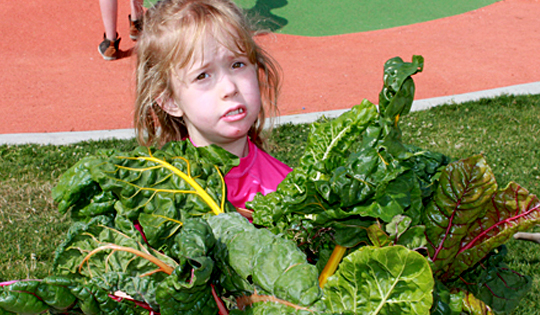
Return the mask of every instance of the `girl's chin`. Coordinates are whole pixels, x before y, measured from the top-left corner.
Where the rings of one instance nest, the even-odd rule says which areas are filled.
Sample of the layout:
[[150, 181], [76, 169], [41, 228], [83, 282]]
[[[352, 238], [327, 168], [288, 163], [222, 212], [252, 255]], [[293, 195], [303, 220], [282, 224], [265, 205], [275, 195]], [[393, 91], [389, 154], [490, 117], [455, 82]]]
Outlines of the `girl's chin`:
[[251, 127], [251, 125], [248, 126], [247, 123], [246, 125], [238, 126], [230, 126], [226, 127], [221, 130], [221, 135], [225, 138], [233, 140], [239, 139], [247, 137], [247, 135]]
[[219, 146], [226, 146], [235, 143], [239, 143], [243, 141], [247, 141], [247, 131], [242, 130], [240, 131], [233, 131], [225, 133], [221, 133], [210, 138], [203, 138], [198, 142], [209, 144], [215, 144]]

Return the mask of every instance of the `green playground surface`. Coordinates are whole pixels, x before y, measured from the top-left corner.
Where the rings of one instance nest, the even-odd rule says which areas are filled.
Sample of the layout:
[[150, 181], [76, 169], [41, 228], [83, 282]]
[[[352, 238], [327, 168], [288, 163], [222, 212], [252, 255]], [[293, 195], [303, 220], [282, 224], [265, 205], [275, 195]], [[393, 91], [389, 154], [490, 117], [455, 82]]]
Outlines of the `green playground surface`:
[[[395, 27], [424, 22], [460, 14], [480, 8], [498, 2], [494, 0], [395, 0], [268, 0], [234, 0], [242, 8], [252, 20], [256, 22], [257, 28], [272, 31], [276, 33], [317, 37], [370, 31]], [[145, 5], [149, 6], [157, 0], [145, 0]]]

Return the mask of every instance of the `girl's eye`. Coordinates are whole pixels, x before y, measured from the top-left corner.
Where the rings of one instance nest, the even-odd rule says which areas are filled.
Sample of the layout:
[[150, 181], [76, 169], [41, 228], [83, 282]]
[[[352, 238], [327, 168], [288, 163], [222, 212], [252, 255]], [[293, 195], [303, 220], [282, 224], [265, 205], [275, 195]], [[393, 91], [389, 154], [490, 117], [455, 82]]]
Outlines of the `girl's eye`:
[[208, 77], [208, 74], [206, 73], [203, 73], [199, 74], [196, 78], [196, 80], [202, 80]]
[[232, 66], [233, 69], [235, 69], [243, 67], [246, 65], [244, 62], [235, 62]]

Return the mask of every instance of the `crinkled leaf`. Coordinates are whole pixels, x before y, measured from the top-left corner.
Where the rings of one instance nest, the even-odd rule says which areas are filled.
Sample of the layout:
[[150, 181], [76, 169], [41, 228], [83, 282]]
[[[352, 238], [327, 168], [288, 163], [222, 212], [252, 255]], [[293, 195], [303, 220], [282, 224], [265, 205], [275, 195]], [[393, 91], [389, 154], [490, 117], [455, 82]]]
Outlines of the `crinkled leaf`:
[[171, 252], [175, 254], [175, 257], [184, 257], [187, 259], [208, 256], [216, 242], [212, 231], [206, 221], [200, 218], [192, 218], [187, 220], [182, 227], [182, 231], [175, 237], [175, 241]]
[[215, 315], [217, 312], [217, 306], [212, 296], [211, 288], [209, 283], [214, 264], [212, 259], [200, 257], [196, 259], [198, 266], [192, 269], [186, 269], [178, 268], [168, 277], [160, 283], [156, 291], [156, 300], [160, 306], [160, 313], [164, 315], [185, 314], [199, 314], [203, 315], [208, 314]]
[[399, 238], [410, 226], [411, 225], [412, 219], [406, 216], [402, 215], [397, 215], [386, 225], [385, 229], [388, 234], [391, 238], [393, 240], [395, 240]]
[[[430, 198], [433, 192], [435, 187], [432, 183], [438, 179], [443, 168], [451, 162], [450, 158], [440, 153], [424, 150], [411, 145], [404, 144], [405, 148], [413, 155], [407, 159], [409, 163], [407, 164], [417, 177], [420, 183], [423, 198]], [[417, 223], [413, 217], [413, 224]]]
[[56, 276], [51, 276], [42, 280], [35, 293], [39, 298], [51, 308], [58, 311], [63, 311], [67, 310], [72, 307], [76, 300], [75, 296], [71, 294], [69, 289], [73, 282], [68, 279], [64, 277]]
[[158, 281], [151, 277], [130, 276], [123, 273], [116, 273], [111, 272], [102, 274], [99, 278], [100, 279], [99, 286], [104, 290], [111, 293], [115, 293], [119, 291], [128, 296], [134, 301], [140, 302], [155, 311], [159, 311], [159, 306], [156, 300], [156, 290], [159, 283]]
[[350, 147], [357, 142], [362, 133], [378, 115], [376, 106], [365, 99], [361, 104], [353, 107], [350, 111], [327, 123], [314, 123], [306, 145], [306, 150], [304, 154], [301, 158], [299, 168], [306, 170], [310, 177], [315, 180], [324, 178], [326, 173], [338, 165], [342, 165], [348, 156]]
[[244, 279], [248, 284], [252, 279], [252, 288], [250, 294], [257, 292], [271, 295], [283, 300], [303, 306], [309, 306], [319, 300], [322, 293], [318, 285], [318, 273], [316, 267], [307, 263], [305, 254], [299, 250], [294, 242], [281, 238], [264, 229], [257, 229], [237, 213], [223, 214], [207, 219], [221, 248], [220, 257], [221, 263], [229, 266], [228, 270], [234, 272], [237, 277]]
[[228, 262], [233, 269], [238, 272], [241, 277], [245, 279], [252, 276], [255, 263], [255, 258], [259, 256], [262, 244], [271, 244], [274, 239], [273, 235], [270, 233], [258, 233], [256, 238], [253, 237], [253, 231], [251, 230], [240, 232], [229, 242], [227, 248], [228, 248], [229, 256]]
[[343, 165], [350, 153], [351, 147], [361, 139], [362, 133], [378, 116], [377, 110], [375, 105], [366, 100], [338, 118], [328, 122], [314, 124], [306, 146], [306, 150], [300, 161], [300, 165], [295, 168], [280, 184], [275, 192], [265, 195], [259, 194], [250, 202], [245, 205], [254, 211], [254, 223], [259, 225], [272, 226], [288, 213], [319, 213], [331, 207], [323, 195], [318, 192], [327, 188], [317, 184], [318, 180], [324, 184], [332, 175], [332, 171], [339, 166]]
[[345, 257], [336, 273], [329, 278], [324, 288], [324, 300], [330, 312], [340, 312], [351, 311], [357, 314], [428, 314], [432, 303], [432, 292], [434, 284], [433, 276], [427, 260], [417, 252], [409, 250], [401, 246], [393, 246], [380, 248], [365, 246]]
[[91, 175], [91, 169], [98, 167], [108, 158], [104, 155], [100, 156], [94, 156], [86, 157], [82, 159], [64, 173], [61, 176], [57, 184], [52, 190], [52, 196], [54, 200], [58, 205], [58, 209], [62, 214], [71, 209], [71, 215], [76, 219], [83, 219], [89, 216], [114, 213], [114, 205], [116, 198], [109, 192], [104, 192], [94, 180]]
[[415, 194], [417, 199], [421, 200], [418, 184], [414, 177], [414, 173], [407, 172], [408, 168], [404, 167], [397, 162], [393, 156], [384, 151], [380, 151], [375, 148], [365, 148], [358, 152], [351, 155], [344, 166], [336, 168], [329, 182], [332, 193], [336, 195], [342, 207], [349, 207], [357, 205], [364, 206], [371, 203], [373, 199], [379, 206], [381, 213], [374, 213], [374, 217], [385, 216], [385, 221], [389, 221], [397, 213], [385, 215], [388, 209], [401, 207], [402, 211], [411, 205], [411, 191]]
[[79, 282], [74, 282], [73, 286], [70, 288], [71, 292], [78, 299], [76, 307], [82, 311], [86, 315], [106, 315], [110, 314], [115, 315], [131, 315], [140, 314], [143, 309], [138, 307], [131, 301], [125, 301], [119, 302], [109, 297], [113, 293], [105, 289], [108, 285], [104, 283], [102, 278], [98, 277], [89, 280], [83, 279]]
[[[154, 150], [147, 148], [139, 148], [129, 153], [114, 155], [103, 167], [92, 169], [92, 177], [99, 183], [103, 190], [112, 192], [118, 197], [121, 204], [117, 206], [122, 215], [133, 221], [137, 220], [144, 230], [148, 243], [157, 248], [170, 241], [172, 237], [179, 229], [179, 225], [186, 219], [193, 216], [199, 216], [218, 211], [232, 211], [232, 205], [225, 200], [226, 194], [223, 178], [223, 171], [227, 171], [239, 160], [224, 150], [213, 147], [196, 148], [188, 141], [169, 143], [160, 150]], [[213, 164], [221, 161], [221, 164]]]
[[223, 175], [239, 162], [237, 157], [217, 146], [195, 147], [188, 141], [170, 142], [159, 150], [151, 148], [139, 147], [130, 152], [119, 152], [112, 150], [100, 152], [98, 156], [85, 158], [68, 170], [61, 178], [58, 184], [53, 190], [53, 197], [59, 205], [59, 210], [64, 212], [70, 210], [73, 218], [79, 221], [88, 221], [91, 217], [105, 214], [115, 218], [115, 228], [133, 237], [138, 233], [133, 227], [133, 222], [139, 223], [146, 235], [146, 242], [157, 248], [168, 246], [173, 239], [174, 234], [179, 231], [182, 221], [192, 216], [198, 216], [209, 213], [234, 210], [231, 204], [225, 200], [226, 190], [224, 186]]
[[[216, 265], [219, 270], [219, 281], [220, 285], [233, 295], [239, 296], [253, 292], [253, 285], [248, 281], [248, 277], [252, 274], [252, 263], [253, 257], [248, 255], [253, 255], [254, 249], [251, 242], [259, 240], [257, 238], [249, 237], [245, 245], [244, 252], [241, 247], [237, 253], [243, 256], [244, 260], [240, 259], [230, 259], [230, 250], [234, 253], [236, 249], [229, 246], [231, 240], [237, 237], [241, 237], [249, 236], [253, 227], [249, 225], [238, 223], [242, 220], [238, 217], [230, 215], [221, 215], [209, 218], [208, 222], [217, 240], [213, 255], [216, 259]], [[239, 266], [240, 270], [231, 266], [232, 265]], [[247, 265], [251, 269], [244, 269]], [[246, 235], [245, 231], [249, 231]]]
[[388, 223], [394, 216], [404, 213], [410, 209], [411, 212], [418, 212], [422, 209], [421, 192], [413, 172], [405, 172], [396, 178], [387, 182], [381, 182], [377, 188], [377, 192], [370, 204], [366, 205], [359, 205], [354, 207], [351, 212], [357, 214], [370, 217], [379, 218]]
[[[313, 131], [313, 149], [309, 144], [300, 166], [294, 169], [278, 187], [277, 191], [264, 196], [258, 195], [247, 206], [254, 210], [254, 223], [269, 227], [276, 226], [289, 215], [307, 214], [319, 225], [324, 226], [334, 220], [340, 220], [357, 215], [364, 217], [380, 218], [387, 222], [396, 215], [405, 213], [412, 218], [415, 225], [420, 222], [423, 205], [422, 200], [431, 195], [431, 182], [441, 165], [445, 165], [449, 160], [442, 155], [434, 154], [401, 144], [400, 139], [393, 122], [383, 119], [368, 107], [369, 103], [365, 102], [359, 108], [345, 114], [334, 125], [334, 121], [318, 125]], [[335, 135], [340, 134], [339, 128], [345, 128], [342, 132], [347, 133], [352, 127], [343, 125], [343, 121], [349, 121], [363, 124], [357, 127], [364, 132], [358, 135], [359, 148], [350, 145], [342, 150], [333, 143], [325, 143], [324, 138], [329, 136], [325, 132]], [[329, 158], [321, 162], [326, 155], [335, 157], [335, 163]], [[325, 144], [332, 146], [326, 151], [321, 151]], [[354, 115], [368, 115], [364, 118], [354, 118]], [[309, 166], [309, 160], [314, 164]]]
[[[284, 277], [290, 277], [289, 281], [296, 281], [299, 286], [305, 286], [315, 291], [315, 298], [320, 297], [320, 293], [317, 280], [318, 274], [315, 267], [306, 263], [306, 258], [304, 254], [298, 250], [295, 243], [278, 238], [273, 238], [271, 243], [267, 244], [260, 248], [254, 260], [253, 273], [253, 281], [264, 290], [278, 296], [280, 291], [287, 288], [280, 284], [278, 280]], [[296, 266], [304, 264], [309, 272], [310, 267], [314, 272], [309, 274], [302, 272], [295, 274], [294, 272], [289, 274], [293, 266]], [[289, 295], [297, 297], [305, 293], [309, 298], [307, 306], [315, 300], [310, 292], [292, 292]], [[293, 302], [300, 303], [300, 301], [291, 301]], [[283, 295], [279, 297], [286, 299]], [[294, 289], [294, 287], [288, 287]]]
[[111, 227], [111, 219], [102, 216], [94, 218], [87, 223], [78, 222], [71, 227], [64, 242], [57, 249], [55, 260], [56, 268], [59, 274], [76, 276], [79, 274], [88, 277], [98, 276], [106, 272], [119, 272], [134, 276], [141, 275], [158, 270], [158, 266], [147, 259], [140, 257], [133, 253], [111, 247], [112, 245], [135, 250], [153, 257], [174, 269], [176, 264], [174, 260], [154, 250], [148, 249], [139, 242], [120, 232]]
[[179, 257], [181, 257], [182, 264], [174, 270], [172, 274], [159, 284], [156, 294], [156, 299], [160, 306], [160, 310], [161, 314], [216, 314], [217, 310], [217, 306], [213, 299], [210, 285], [215, 264], [213, 260], [210, 256], [210, 252], [215, 244], [215, 239], [212, 231], [208, 224], [203, 219], [197, 218], [191, 218], [186, 221], [181, 231], [175, 238], [175, 244], [172, 250]]

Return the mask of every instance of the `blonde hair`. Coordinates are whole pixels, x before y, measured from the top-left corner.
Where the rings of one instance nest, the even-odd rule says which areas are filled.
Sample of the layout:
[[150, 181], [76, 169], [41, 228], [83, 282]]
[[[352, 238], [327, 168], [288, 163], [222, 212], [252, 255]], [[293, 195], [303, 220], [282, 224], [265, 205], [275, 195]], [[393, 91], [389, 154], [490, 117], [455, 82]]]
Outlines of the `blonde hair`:
[[197, 53], [202, 50], [196, 48], [202, 45], [206, 34], [210, 34], [220, 43], [235, 53], [245, 55], [258, 68], [258, 78], [262, 105], [258, 118], [248, 132], [248, 136], [257, 146], [262, 147], [263, 141], [261, 137], [267, 111], [275, 115], [277, 111], [277, 101], [280, 81], [278, 64], [256, 44], [253, 38], [254, 34], [241, 10], [231, 0], [164, 0], [159, 2], [145, 13], [143, 31], [137, 43], [136, 95], [134, 123], [139, 143], [146, 146], [155, 145], [161, 146], [170, 141], [177, 141], [188, 137], [188, 132], [182, 118], [171, 116], [159, 106], [156, 100], [161, 100], [162, 104], [167, 100], [174, 97], [172, 80], [175, 69], [189, 66]]

